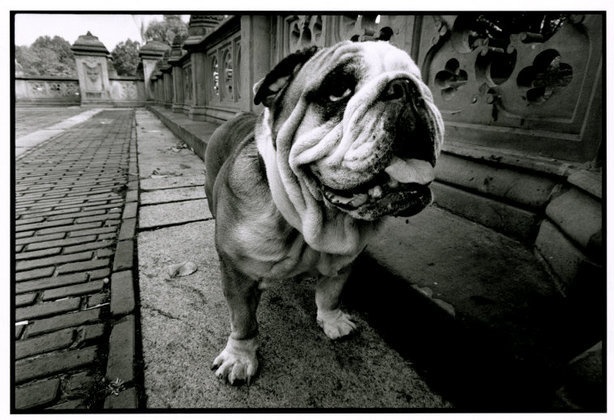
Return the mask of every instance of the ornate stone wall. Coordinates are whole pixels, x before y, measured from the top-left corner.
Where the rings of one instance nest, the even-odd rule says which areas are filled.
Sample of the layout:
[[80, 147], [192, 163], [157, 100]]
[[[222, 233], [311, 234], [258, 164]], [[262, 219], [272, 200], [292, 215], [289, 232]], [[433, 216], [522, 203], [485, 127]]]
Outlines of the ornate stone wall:
[[24, 77], [15, 77], [15, 100], [19, 103], [59, 105], [80, 105], [79, 83], [78, 79], [66, 78], [46, 78]]

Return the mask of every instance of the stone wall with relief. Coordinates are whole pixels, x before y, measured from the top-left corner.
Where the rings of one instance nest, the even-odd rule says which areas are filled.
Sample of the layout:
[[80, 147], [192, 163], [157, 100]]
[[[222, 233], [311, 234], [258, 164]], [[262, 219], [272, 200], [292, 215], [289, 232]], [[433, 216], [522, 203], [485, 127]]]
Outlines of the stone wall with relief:
[[[603, 113], [603, 46], [604, 16], [597, 14], [529, 13], [469, 14], [459, 15], [287, 15], [274, 18], [275, 37], [270, 40], [272, 64], [295, 50], [315, 45], [322, 47], [344, 40], [385, 40], [407, 51], [417, 63], [444, 117], [446, 125], [445, 145], [436, 170], [437, 179], [433, 186], [437, 205], [535, 247], [537, 252], [558, 280], [563, 295], [575, 288], [592, 288], [585, 296], [598, 296], [603, 285], [597, 280], [603, 272], [602, 215]], [[591, 279], [584, 285], [577, 285], [582, 278]]]
[[80, 105], [79, 79], [53, 77], [45, 78], [20, 76], [15, 78], [15, 99], [18, 104], [61, 105]]
[[579, 15], [556, 13], [502, 13], [498, 14], [426, 15], [292, 15], [276, 17], [276, 37], [272, 43], [273, 61], [278, 61], [289, 53], [313, 45], [322, 47], [344, 40], [359, 40], [384, 39], [407, 51], [418, 64], [445, 118], [447, 131], [446, 142], [449, 148], [471, 148], [478, 158], [487, 158], [483, 147], [509, 152], [505, 159], [513, 158], [514, 152], [534, 157], [545, 165], [555, 160], [576, 162], [591, 161], [597, 157], [601, 139], [602, 17], [598, 15]]

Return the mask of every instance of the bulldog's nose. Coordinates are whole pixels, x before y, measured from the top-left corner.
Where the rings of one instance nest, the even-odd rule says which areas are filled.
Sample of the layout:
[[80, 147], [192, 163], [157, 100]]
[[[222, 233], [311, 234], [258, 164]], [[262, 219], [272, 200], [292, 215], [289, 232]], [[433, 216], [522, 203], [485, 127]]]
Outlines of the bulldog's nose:
[[408, 100], [411, 88], [411, 82], [407, 79], [401, 78], [399, 79], [394, 79], [388, 83], [384, 91], [382, 96], [382, 100], [387, 101], [403, 101]]

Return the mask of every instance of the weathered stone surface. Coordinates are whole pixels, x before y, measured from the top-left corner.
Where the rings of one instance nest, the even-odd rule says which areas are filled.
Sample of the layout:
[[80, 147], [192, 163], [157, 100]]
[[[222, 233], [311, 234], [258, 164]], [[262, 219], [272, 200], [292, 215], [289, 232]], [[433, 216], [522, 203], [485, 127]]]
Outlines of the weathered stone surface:
[[555, 224], [575, 241], [579, 245], [585, 249], [587, 248], [592, 238], [600, 234], [602, 227], [602, 218], [601, 203], [590, 196], [574, 188], [569, 191], [552, 200], [546, 209], [546, 214]]
[[15, 288], [17, 293], [21, 293], [64, 286], [74, 284], [81, 283], [87, 281], [87, 273], [74, 273], [63, 276], [57, 276], [44, 279], [20, 282], [16, 284]]
[[[598, 280], [595, 277], [600, 269], [593, 263], [568, 239], [551, 223], [546, 220], [541, 224], [536, 243], [537, 249], [554, 272], [560, 277], [562, 283], [563, 292], [567, 292], [568, 287], [573, 284], [575, 280], [589, 281], [593, 282]], [[583, 271], [585, 274], [593, 273], [589, 276], [582, 276]]]
[[131, 313], [134, 309], [135, 305], [135, 301], [133, 279], [131, 271], [114, 272], [111, 279], [111, 313], [114, 315], [123, 315]]
[[128, 315], [116, 323], [112, 329], [109, 341], [109, 352], [107, 362], [106, 376], [109, 381], [114, 381], [118, 379], [123, 383], [127, 383], [134, 380], [134, 359], [136, 350], [135, 346], [136, 342], [135, 333], [135, 320], [133, 315]]
[[204, 186], [197, 186], [195, 187], [188, 187], [169, 189], [158, 190], [150, 192], [143, 192], [141, 195], [141, 203], [146, 205], [149, 204], [168, 203], [169, 202], [190, 200], [197, 199], [204, 199], [205, 195]]
[[212, 218], [206, 200], [193, 200], [191, 201], [143, 206], [139, 210], [139, 229], [146, 229], [196, 221], [200, 221]]
[[65, 352], [52, 353], [36, 358], [18, 360], [15, 364], [15, 379], [16, 383], [21, 383], [36, 378], [48, 376], [53, 374], [93, 363], [97, 355], [97, 348], [94, 346], [82, 349], [65, 351]]
[[494, 198], [499, 198], [536, 208], [542, 208], [547, 202], [551, 192], [556, 184], [554, 180], [504, 168], [498, 168], [449, 154], [443, 152], [436, 166], [436, 178], [447, 183], [456, 185], [485, 194]]
[[507, 204], [475, 194], [464, 191], [441, 183], [435, 182], [432, 187], [436, 204], [449, 210], [454, 213], [527, 243], [532, 243], [537, 229], [537, 223], [538, 217], [535, 213]]
[[601, 171], [595, 171], [581, 170], [574, 173], [568, 177], [568, 182], [589, 193], [598, 199], [602, 199], [604, 183], [603, 182], [603, 175]]
[[606, 397], [604, 385], [603, 371], [603, 352], [602, 341], [595, 345], [571, 361], [565, 369], [563, 377], [563, 384], [557, 392], [558, 401], [557, 402], [558, 408], [568, 410], [585, 410], [591, 412], [603, 412], [606, 408]]
[[31, 294], [27, 294], [17, 295], [15, 299], [15, 306], [18, 307], [29, 305], [33, 304], [36, 299], [37, 294], [35, 293], [29, 293]]
[[117, 247], [116, 247], [113, 265], [113, 271], [119, 271], [129, 269], [133, 266], [134, 242], [131, 238], [130, 240], [123, 240], [117, 243]]
[[131, 218], [129, 219], [124, 219], [122, 222], [119, 233], [118, 238], [119, 241], [130, 239], [134, 238], [136, 230], [136, 218]]
[[161, 189], [172, 189], [177, 188], [201, 186], [204, 188], [205, 180], [204, 174], [199, 176], [179, 176], [159, 178], [148, 178], [140, 180], [141, 190], [144, 191], [151, 191]]
[[34, 305], [25, 307], [17, 308], [15, 317], [16, 321], [37, 319], [60, 313], [67, 312], [78, 309], [80, 304], [80, 298], [72, 298], [53, 302], [41, 303]]
[[118, 395], [111, 394], [105, 399], [104, 408], [112, 410], [115, 409], [134, 409], [138, 408], [138, 402], [137, 393], [135, 388], [129, 388], [124, 390], [120, 391]]
[[103, 281], [99, 280], [85, 283], [53, 289], [45, 290], [43, 293], [43, 300], [51, 300], [69, 296], [74, 296], [90, 294], [101, 290], [104, 286]]
[[60, 383], [59, 379], [50, 379], [29, 384], [15, 388], [15, 408], [18, 410], [24, 410], [33, 408], [50, 403], [56, 398], [59, 390]]
[[16, 270], [18, 271], [34, 269], [35, 268], [62, 264], [62, 263], [78, 261], [89, 260], [92, 256], [92, 252], [81, 252], [79, 253], [45, 258], [41, 258], [33, 260], [21, 261], [16, 264]]
[[122, 217], [122, 219], [134, 218], [137, 215], [138, 203], [134, 202], [130, 202], [125, 205]]
[[65, 274], [77, 272], [88, 271], [99, 268], [105, 267], [109, 265], [109, 259], [99, 259], [97, 260], [93, 260], [71, 263], [65, 264], [59, 267], [58, 268], [58, 274]]
[[24, 340], [16, 341], [15, 346], [15, 355], [16, 359], [21, 359], [32, 355], [39, 354], [63, 348], [70, 346], [73, 340], [73, 330], [69, 329], [66, 329]]
[[77, 326], [100, 319], [100, 309], [93, 309], [91, 310], [83, 311], [60, 315], [50, 318], [35, 321], [32, 325], [28, 325], [27, 332], [28, 337], [73, 326]]

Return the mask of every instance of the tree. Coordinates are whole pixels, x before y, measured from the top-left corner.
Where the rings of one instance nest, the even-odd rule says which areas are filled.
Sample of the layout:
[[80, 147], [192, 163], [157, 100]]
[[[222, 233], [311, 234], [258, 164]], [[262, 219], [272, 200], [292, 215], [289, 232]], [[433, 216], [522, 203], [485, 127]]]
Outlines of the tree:
[[15, 59], [20, 66], [25, 75], [36, 76], [60, 76], [77, 77], [76, 65], [70, 43], [61, 37], [55, 36], [52, 38], [48, 36], [41, 36], [35, 40], [31, 46], [15, 46]]
[[179, 34], [184, 40], [188, 35], [188, 25], [181, 20], [179, 15], [164, 15], [164, 21], [153, 21], [149, 23], [144, 33], [145, 41], [158, 41], [163, 42], [171, 46], [176, 35]]
[[121, 42], [115, 47], [111, 53], [113, 60], [113, 64], [119, 76], [135, 76], [139, 60], [139, 52], [140, 46], [138, 42], [129, 40]]

